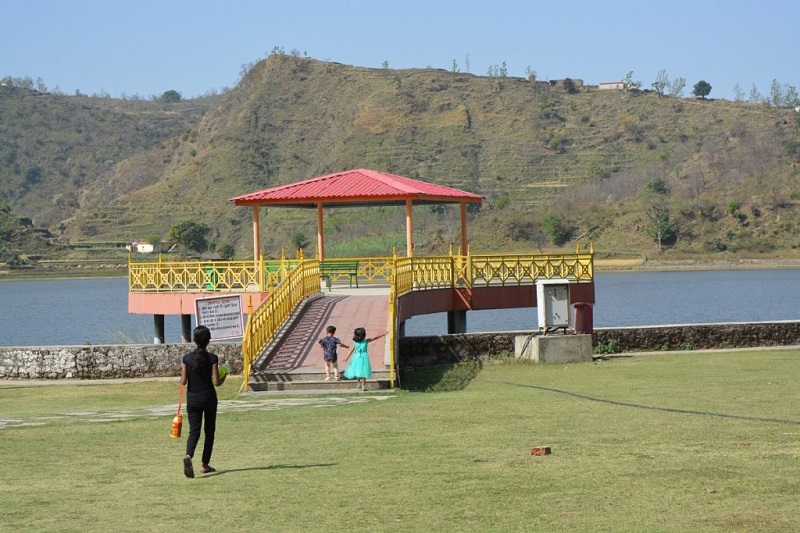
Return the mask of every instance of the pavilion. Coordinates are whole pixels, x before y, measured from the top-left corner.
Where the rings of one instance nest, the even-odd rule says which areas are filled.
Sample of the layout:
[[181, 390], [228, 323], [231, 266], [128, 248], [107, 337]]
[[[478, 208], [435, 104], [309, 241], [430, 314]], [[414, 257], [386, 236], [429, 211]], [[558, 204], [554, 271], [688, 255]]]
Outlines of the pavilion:
[[406, 222], [406, 254], [409, 258], [414, 254], [412, 204], [460, 204], [461, 250], [466, 254], [468, 241], [466, 223], [467, 203], [481, 203], [484, 198], [480, 195], [388, 173], [364, 169], [354, 169], [322, 176], [242, 195], [228, 199], [238, 206], [253, 206], [253, 224], [254, 260], [261, 258], [260, 242], [259, 207], [264, 206], [309, 208], [317, 210], [317, 242], [318, 258], [321, 262], [324, 257], [324, 236], [323, 213], [325, 208], [369, 206], [405, 206]]

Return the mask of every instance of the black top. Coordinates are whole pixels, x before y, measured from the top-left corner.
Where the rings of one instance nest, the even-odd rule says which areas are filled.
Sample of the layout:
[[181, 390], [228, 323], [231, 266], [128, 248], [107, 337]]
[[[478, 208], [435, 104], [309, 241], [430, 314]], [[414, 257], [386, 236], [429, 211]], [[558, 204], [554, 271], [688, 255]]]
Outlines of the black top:
[[[182, 361], [187, 367], [187, 400], [189, 395], [195, 396], [206, 395], [216, 395], [215, 389], [212, 379], [212, 366], [218, 363], [218, 355], [199, 349], [183, 355]], [[194, 367], [194, 356], [200, 357], [201, 363], [196, 370]]]

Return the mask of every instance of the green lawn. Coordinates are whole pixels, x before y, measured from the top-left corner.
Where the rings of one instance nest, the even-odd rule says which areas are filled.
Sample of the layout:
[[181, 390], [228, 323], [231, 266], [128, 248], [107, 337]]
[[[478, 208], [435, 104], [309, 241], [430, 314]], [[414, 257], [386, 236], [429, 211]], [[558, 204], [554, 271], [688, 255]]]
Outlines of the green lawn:
[[[236, 395], [241, 383], [232, 378], [219, 392], [226, 408], [219, 416], [213, 475], [184, 478], [181, 463], [188, 426], [179, 441], [168, 436], [178, 394], [177, 383], [152, 381], [130, 384], [10, 388], [0, 385], [0, 419], [13, 421], [0, 431], [0, 455], [4, 461], [0, 498], [0, 531], [454, 531], [800, 531], [800, 349], [752, 352], [664, 354], [569, 365], [534, 365], [505, 361], [405, 373], [403, 386], [434, 391], [308, 399]], [[530, 456], [532, 446], [551, 446], [551, 456]]]

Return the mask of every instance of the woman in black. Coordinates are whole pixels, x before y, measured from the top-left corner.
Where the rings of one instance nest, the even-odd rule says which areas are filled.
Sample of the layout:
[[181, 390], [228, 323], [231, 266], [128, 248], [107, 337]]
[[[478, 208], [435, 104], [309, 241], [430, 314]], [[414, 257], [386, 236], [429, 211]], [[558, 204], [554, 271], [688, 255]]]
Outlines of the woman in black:
[[194, 328], [193, 337], [196, 348], [182, 357], [181, 378], [180, 385], [187, 385], [187, 402], [186, 407], [190, 429], [187, 443], [186, 454], [183, 460], [185, 477], [194, 478], [192, 459], [199, 441], [202, 423], [205, 415], [204, 445], [202, 456], [202, 473], [215, 472], [214, 468], [209, 465], [213, 449], [217, 408], [217, 395], [214, 387], [223, 384], [224, 378], [220, 381], [218, 369], [218, 356], [206, 350], [211, 338], [210, 330], [202, 325]]

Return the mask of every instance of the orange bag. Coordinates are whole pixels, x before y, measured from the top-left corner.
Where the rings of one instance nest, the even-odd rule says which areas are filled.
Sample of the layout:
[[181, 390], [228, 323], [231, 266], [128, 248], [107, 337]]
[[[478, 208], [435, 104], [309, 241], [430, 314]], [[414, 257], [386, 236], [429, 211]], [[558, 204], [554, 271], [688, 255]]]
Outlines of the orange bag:
[[173, 419], [172, 423], [170, 436], [173, 438], [180, 438], [181, 436], [183, 418], [181, 414], [182, 400], [184, 388], [185, 387], [181, 386], [180, 391], [179, 402], [177, 414]]

